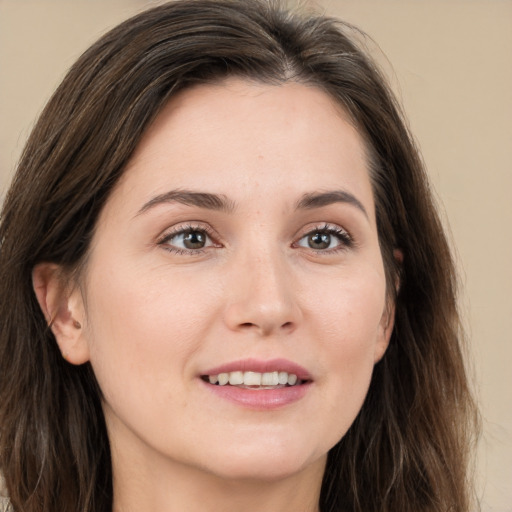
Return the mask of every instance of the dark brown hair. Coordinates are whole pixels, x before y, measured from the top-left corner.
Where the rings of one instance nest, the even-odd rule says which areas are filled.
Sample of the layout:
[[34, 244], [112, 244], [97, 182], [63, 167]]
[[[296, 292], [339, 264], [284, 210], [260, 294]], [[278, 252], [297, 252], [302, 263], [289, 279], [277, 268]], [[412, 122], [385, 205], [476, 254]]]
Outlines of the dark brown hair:
[[[80, 57], [45, 108], [28, 141], [3, 208], [0, 229], [0, 465], [15, 512], [112, 512], [112, 479], [109, 444], [101, 406], [101, 394], [90, 365], [72, 366], [64, 361], [35, 298], [30, 271], [38, 262], [54, 262], [71, 273], [84, 261], [98, 216], [147, 127], [174, 93], [194, 84], [218, 81], [231, 75], [276, 84], [294, 80], [319, 86], [342, 106], [366, 141], [380, 241], [391, 299], [396, 301], [396, 322], [389, 349], [375, 369], [367, 398], [354, 424], [329, 454], [320, 503], [322, 512], [469, 511], [471, 494], [467, 479], [468, 457], [476, 416], [464, 369], [454, 267], [418, 152], [383, 77], [356, 41], [358, 32], [342, 22], [322, 16], [292, 14], [273, 2], [254, 0], [179, 0], [141, 13], [109, 32]], [[401, 266], [392, 254], [397, 247], [404, 254]]]

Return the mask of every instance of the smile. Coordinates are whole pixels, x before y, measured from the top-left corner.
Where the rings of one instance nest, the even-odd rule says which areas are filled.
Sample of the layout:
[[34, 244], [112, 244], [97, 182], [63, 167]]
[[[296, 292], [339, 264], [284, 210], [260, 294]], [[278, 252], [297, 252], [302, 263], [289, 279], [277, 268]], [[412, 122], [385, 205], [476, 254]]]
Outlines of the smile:
[[296, 374], [280, 371], [265, 372], [263, 373], [251, 371], [232, 371], [230, 372], [223, 372], [218, 374], [203, 376], [203, 380], [208, 380], [210, 384], [222, 386], [228, 385], [252, 389], [274, 389], [287, 386], [294, 386], [302, 384], [302, 380], [298, 378]]
[[262, 411], [275, 410], [298, 402], [309, 394], [314, 384], [312, 375], [303, 367], [289, 360], [281, 358], [266, 360], [262, 360], [250, 358], [231, 362], [213, 368], [205, 369], [199, 376], [203, 384], [210, 393], [225, 401], [256, 411]]

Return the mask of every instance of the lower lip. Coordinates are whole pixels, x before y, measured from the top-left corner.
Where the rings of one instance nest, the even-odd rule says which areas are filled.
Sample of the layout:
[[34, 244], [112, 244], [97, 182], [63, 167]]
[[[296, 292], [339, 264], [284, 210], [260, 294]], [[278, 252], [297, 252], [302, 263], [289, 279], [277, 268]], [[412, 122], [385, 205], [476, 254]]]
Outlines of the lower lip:
[[273, 389], [249, 389], [226, 385], [222, 386], [218, 385], [213, 385], [205, 381], [201, 380], [202, 384], [206, 386], [212, 393], [221, 398], [244, 407], [255, 410], [271, 410], [280, 408], [298, 401], [304, 397], [311, 387], [311, 382], [309, 382], [299, 385]]

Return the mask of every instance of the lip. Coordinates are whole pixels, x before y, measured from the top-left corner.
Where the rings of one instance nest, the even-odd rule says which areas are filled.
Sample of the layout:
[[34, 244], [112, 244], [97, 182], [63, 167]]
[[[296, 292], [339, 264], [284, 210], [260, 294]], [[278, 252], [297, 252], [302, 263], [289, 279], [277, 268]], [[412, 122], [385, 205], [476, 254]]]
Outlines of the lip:
[[250, 371], [262, 373], [278, 371], [284, 371], [288, 373], [297, 375], [298, 379], [308, 381], [312, 380], [310, 373], [303, 367], [293, 362], [286, 359], [277, 358], [269, 360], [247, 359], [234, 361], [209, 369], [201, 373], [201, 376], [216, 375], [223, 373], [229, 373], [235, 371]]
[[282, 408], [297, 402], [305, 396], [311, 388], [312, 384], [311, 382], [304, 383], [299, 385], [274, 389], [267, 389], [257, 390], [241, 388], [227, 385], [225, 386], [212, 385], [200, 379], [200, 383], [206, 387], [212, 394], [222, 399], [242, 407], [257, 411], [267, 411]]
[[[311, 376], [305, 368], [295, 363], [285, 359], [260, 360], [252, 359], [245, 359], [228, 363], [207, 370], [199, 376], [200, 383], [204, 386], [214, 395], [221, 399], [242, 407], [257, 411], [268, 411], [278, 409], [297, 402], [305, 396], [311, 388], [313, 384]], [[217, 375], [221, 373], [228, 373], [234, 371], [252, 371], [261, 373], [279, 371], [296, 374], [299, 380], [307, 381], [299, 385], [270, 389], [250, 389], [227, 385], [223, 386], [213, 385], [200, 377], [208, 375]]]

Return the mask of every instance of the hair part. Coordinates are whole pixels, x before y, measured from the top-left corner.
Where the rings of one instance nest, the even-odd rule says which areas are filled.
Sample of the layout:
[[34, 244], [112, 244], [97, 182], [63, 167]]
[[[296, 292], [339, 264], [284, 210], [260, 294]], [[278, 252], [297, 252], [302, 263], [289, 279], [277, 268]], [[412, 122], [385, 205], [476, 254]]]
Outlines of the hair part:
[[[462, 358], [463, 339], [456, 303], [456, 280], [454, 266], [418, 151], [400, 113], [400, 109], [375, 64], [353, 40], [353, 27], [325, 16], [302, 16], [282, 9], [277, 2], [222, 0], [179, 0], [143, 12], [110, 31], [81, 56], [68, 73], [42, 113], [28, 141], [3, 208], [0, 227], [0, 466], [15, 511], [112, 512], [112, 479], [109, 444], [102, 410], [101, 393], [89, 363], [75, 367], [64, 361], [32, 291], [31, 271], [38, 262], [54, 262], [74, 276], [85, 262], [97, 219], [145, 131], [167, 102], [179, 91], [197, 84], [218, 82], [233, 76], [274, 84], [296, 81], [319, 86], [344, 109], [366, 142], [379, 236], [390, 297], [396, 304], [395, 327], [388, 351], [375, 368], [367, 398], [354, 424], [329, 454], [320, 503], [322, 512], [346, 511], [377, 512], [402, 510], [468, 512], [472, 494], [467, 478], [468, 456], [477, 418]], [[398, 248], [403, 256], [401, 263], [395, 256]]]

